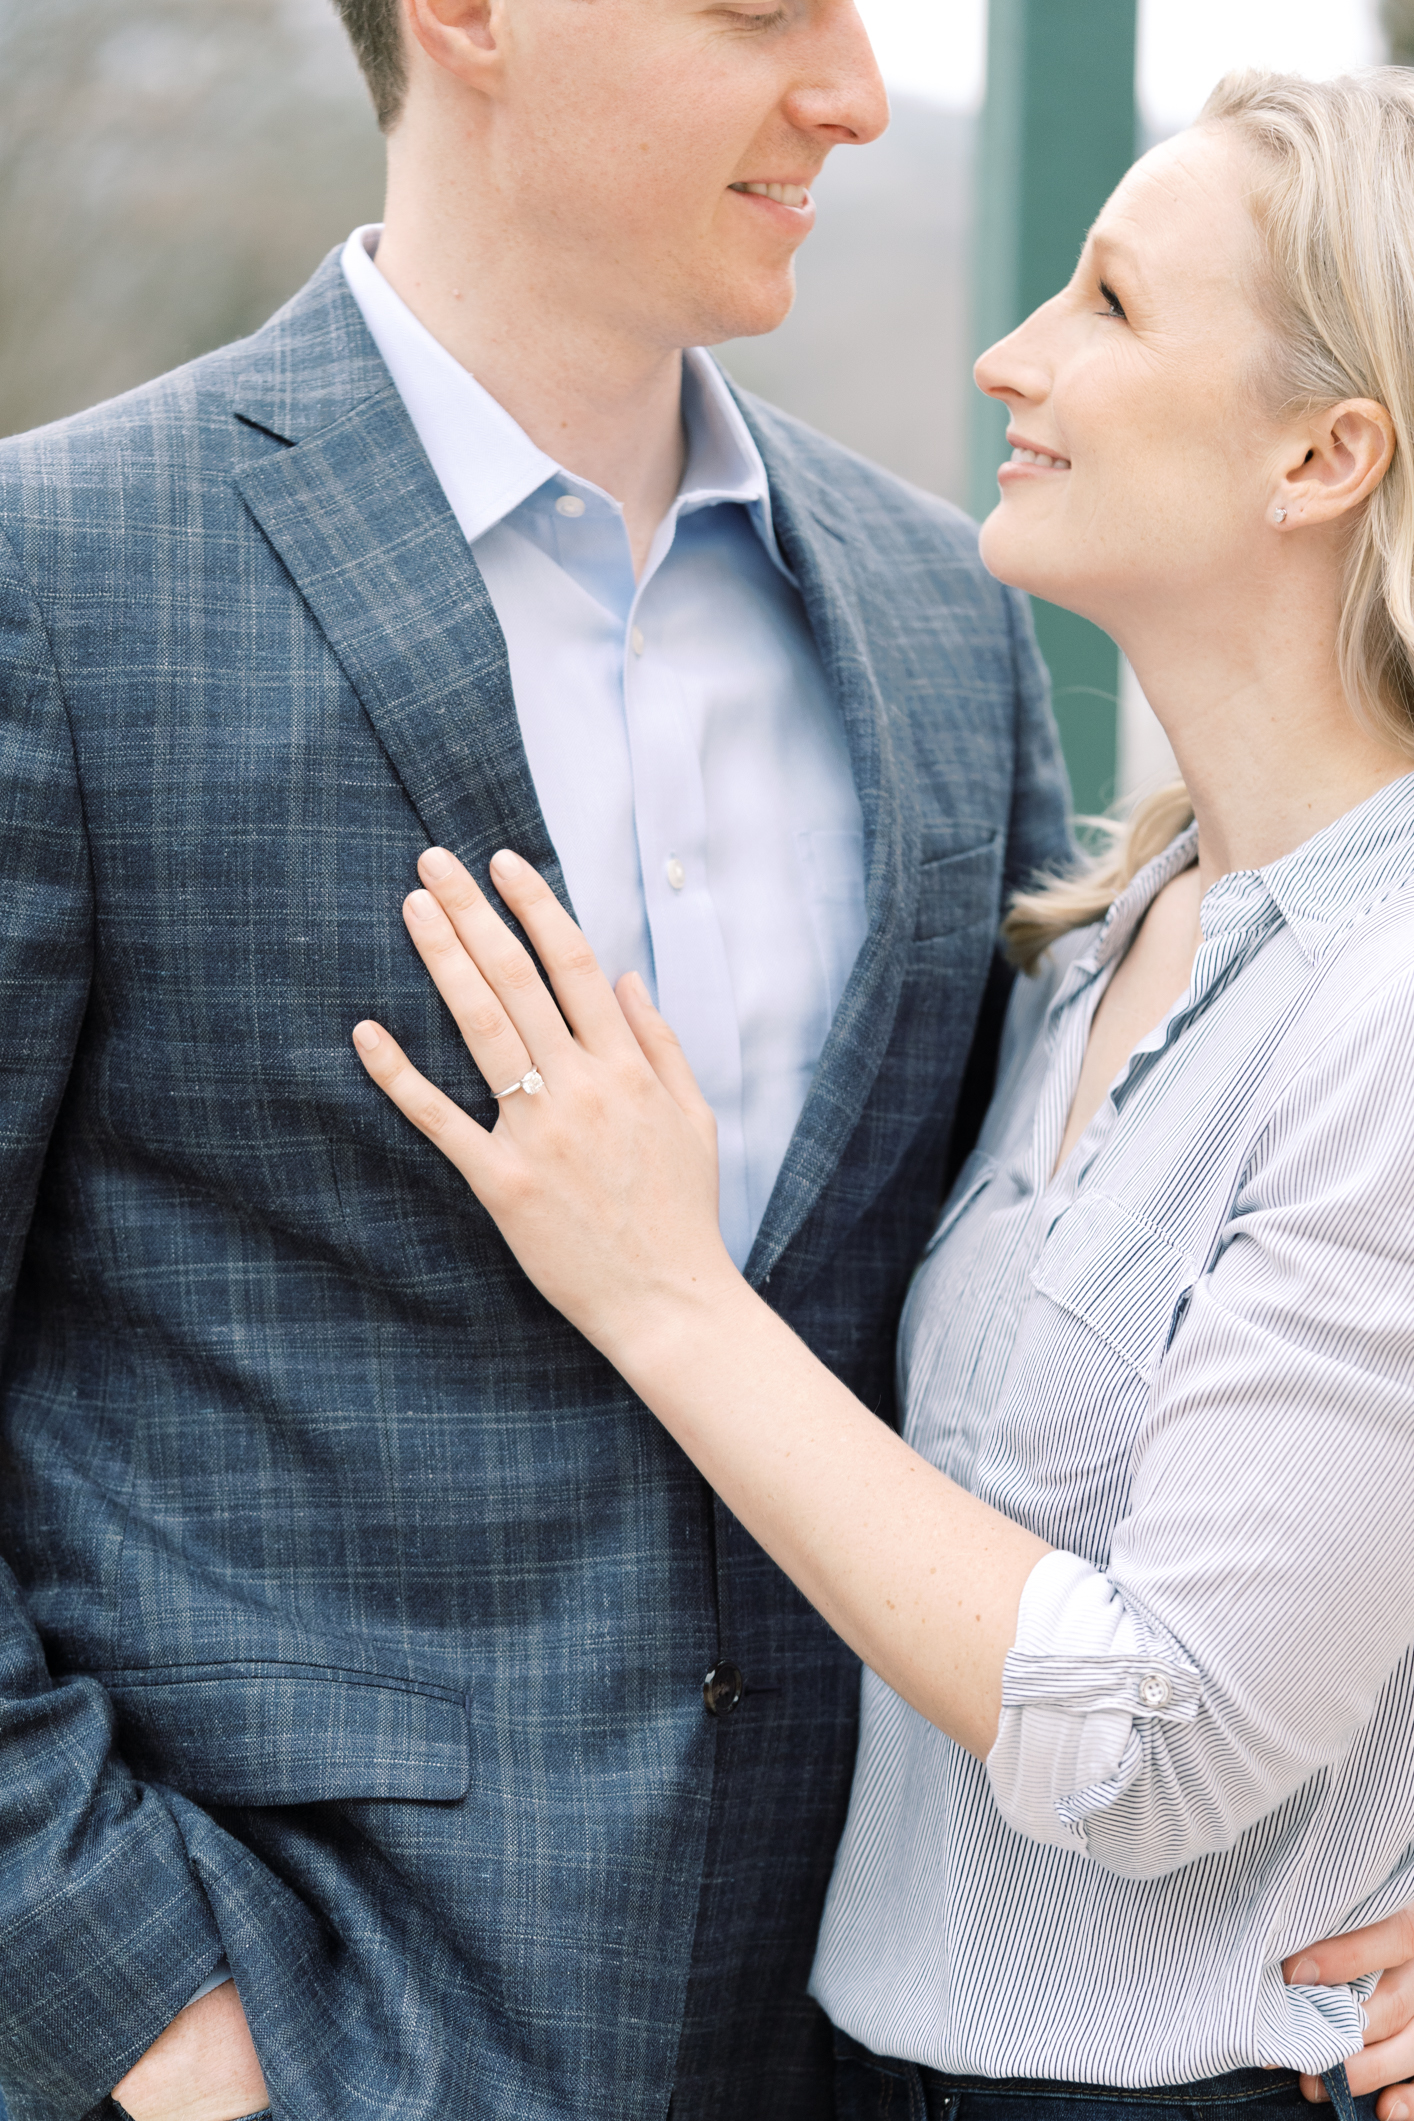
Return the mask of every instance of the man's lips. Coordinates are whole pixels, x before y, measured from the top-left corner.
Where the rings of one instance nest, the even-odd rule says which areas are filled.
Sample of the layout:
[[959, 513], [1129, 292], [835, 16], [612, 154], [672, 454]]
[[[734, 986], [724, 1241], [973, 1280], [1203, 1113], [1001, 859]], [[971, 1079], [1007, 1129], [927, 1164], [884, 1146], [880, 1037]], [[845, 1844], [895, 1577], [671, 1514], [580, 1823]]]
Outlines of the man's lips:
[[745, 180], [733, 184], [728, 188], [737, 193], [769, 200], [775, 204], [796, 211], [804, 211], [812, 204], [808, 187], [800, 184], [769, 181]]

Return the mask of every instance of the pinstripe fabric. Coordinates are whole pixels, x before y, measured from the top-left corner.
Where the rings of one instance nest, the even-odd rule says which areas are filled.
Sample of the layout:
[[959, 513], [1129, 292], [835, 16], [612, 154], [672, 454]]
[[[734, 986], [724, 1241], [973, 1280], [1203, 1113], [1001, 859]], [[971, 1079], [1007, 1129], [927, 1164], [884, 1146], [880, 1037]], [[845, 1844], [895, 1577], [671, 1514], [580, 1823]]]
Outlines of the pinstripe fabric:
[[1414, 1041], [1414, 775], [1393, 784], [1266, 871], [1231, 874], [1207, 893], [1191, 988], [1130, 1059], [1064, 1169], [1051, 1175], [1095, 1007], [1155, 891], [1195, 856], [1191, 830], [1135, 880], [1100, 926], [1071, 939], [1014, 995], [997, 1098], [910, 1292], [900, 1348], [909, 1437], [925, 1457], [1055, 1546], [1027, 1581], [996, 1746], [984, 1769], [869, 1676], [852, 1810], [828, 1901], [813, 1986], [838, 2026], [870, 2048], [949, 2071], [1137, 2086], [1193, 2081], [1265, 2062], [1322, 2070], [1360, 2046], [1359, 2000], [1351, 1992], [1284, 1988], [1278, 1962], [1311, 1939], [1370, 1921], [1414, 1893], [1414, 1584], [1407, 1553], [1407, 1500], [1414, 1477], [1414, 1137], [1407, 1086]]

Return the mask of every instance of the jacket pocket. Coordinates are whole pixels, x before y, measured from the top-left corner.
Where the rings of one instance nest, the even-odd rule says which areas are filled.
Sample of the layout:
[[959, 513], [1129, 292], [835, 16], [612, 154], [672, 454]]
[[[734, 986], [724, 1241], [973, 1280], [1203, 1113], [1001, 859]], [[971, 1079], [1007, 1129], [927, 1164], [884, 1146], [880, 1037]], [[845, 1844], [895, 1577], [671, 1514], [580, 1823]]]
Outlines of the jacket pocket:
[[1080, 1196], [1055, 1222], [1031, 1276], [1033, 1287], [1085, 1323], [1126, 1365], [1145, 1378], [1151, 1377], [1167, 1348], [1177, 1307], [1196, 1277], [1194, 1268], [1157, 1228], [1139, 1219], [1106, 1195]]
[[466, 1701], [460, 1695], [379, 1675], [258, 1661], [98, 1673], [116, 1709], [118, 1748], [135, 1774], [210, 1804], [269, 1806], [361, 1799], [455, 1801], [465, 1796], [470, 1784], [470, 1738]]

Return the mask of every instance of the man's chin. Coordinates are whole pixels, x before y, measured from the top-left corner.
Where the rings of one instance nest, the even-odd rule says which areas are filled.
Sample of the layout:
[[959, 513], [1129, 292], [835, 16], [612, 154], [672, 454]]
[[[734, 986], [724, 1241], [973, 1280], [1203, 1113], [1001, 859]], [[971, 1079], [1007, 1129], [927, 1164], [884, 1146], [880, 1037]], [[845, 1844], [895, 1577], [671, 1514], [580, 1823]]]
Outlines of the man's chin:
[[704, 327], [694, 343], [716, 345], [733, 339], [760, 336], [774, 331], [785, 321], [794, 303], [796, 289], [793, 265], [784, 272], [749, 284], [717, 289], [704, 320]]

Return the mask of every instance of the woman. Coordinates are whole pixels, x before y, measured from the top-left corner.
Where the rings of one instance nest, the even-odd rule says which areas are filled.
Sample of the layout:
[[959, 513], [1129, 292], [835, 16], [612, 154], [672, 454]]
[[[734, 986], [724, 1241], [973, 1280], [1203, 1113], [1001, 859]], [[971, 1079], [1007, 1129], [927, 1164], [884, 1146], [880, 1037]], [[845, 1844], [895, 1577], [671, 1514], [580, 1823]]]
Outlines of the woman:
[[992, 572], [1106, 626], [1129, 655], [1178, 755], [1186, 785], [1142, 807], [1113, 861], [1022, 900], [1008, 925], [1020, 961], [994, 1104], [917, 1277], [902, 1326], [905, 1436], [879, 1425], [747, 1289], [717, 1236], [712, 1118], [640, 982], [610, 992], [573, 926], [526, 864], [498, 855], [492, 878], [541, 955], [560, 1009], [459, 863], [432, 850], [408, 927], [502, 1107], [489, 1136], [422, 1080], [374, 1024], [354, 1033], [368, 1072], [461, 1169], [537, 1284], [615, 1364], [753, 1533], [866, 1662], [860, 1762], [812, 1983], [840, 2033], [842, 2112], [905, 2115], [1022, 2104], [1173, 2107], [1295, 2109], [1294, 2071], [1337, 2071], [1362, 2032], [1352, 1992], [1283, 1987], [1282, 1954], [1399, 1906], [1414, 1883], [1414, 1594], [1402, 1541], [1414, 1452], [1414, 1144], [1403, 1094], [1414, 1012], [1414, 86], [1394, 70], [1354, 83], [1239, 77], [1218, 88], [1197, 128], [1139, 163], [1098, 219], [1071, 285], [977, 364], [980, 385], [1010, 407], [1014, 453], [982, 542]]

